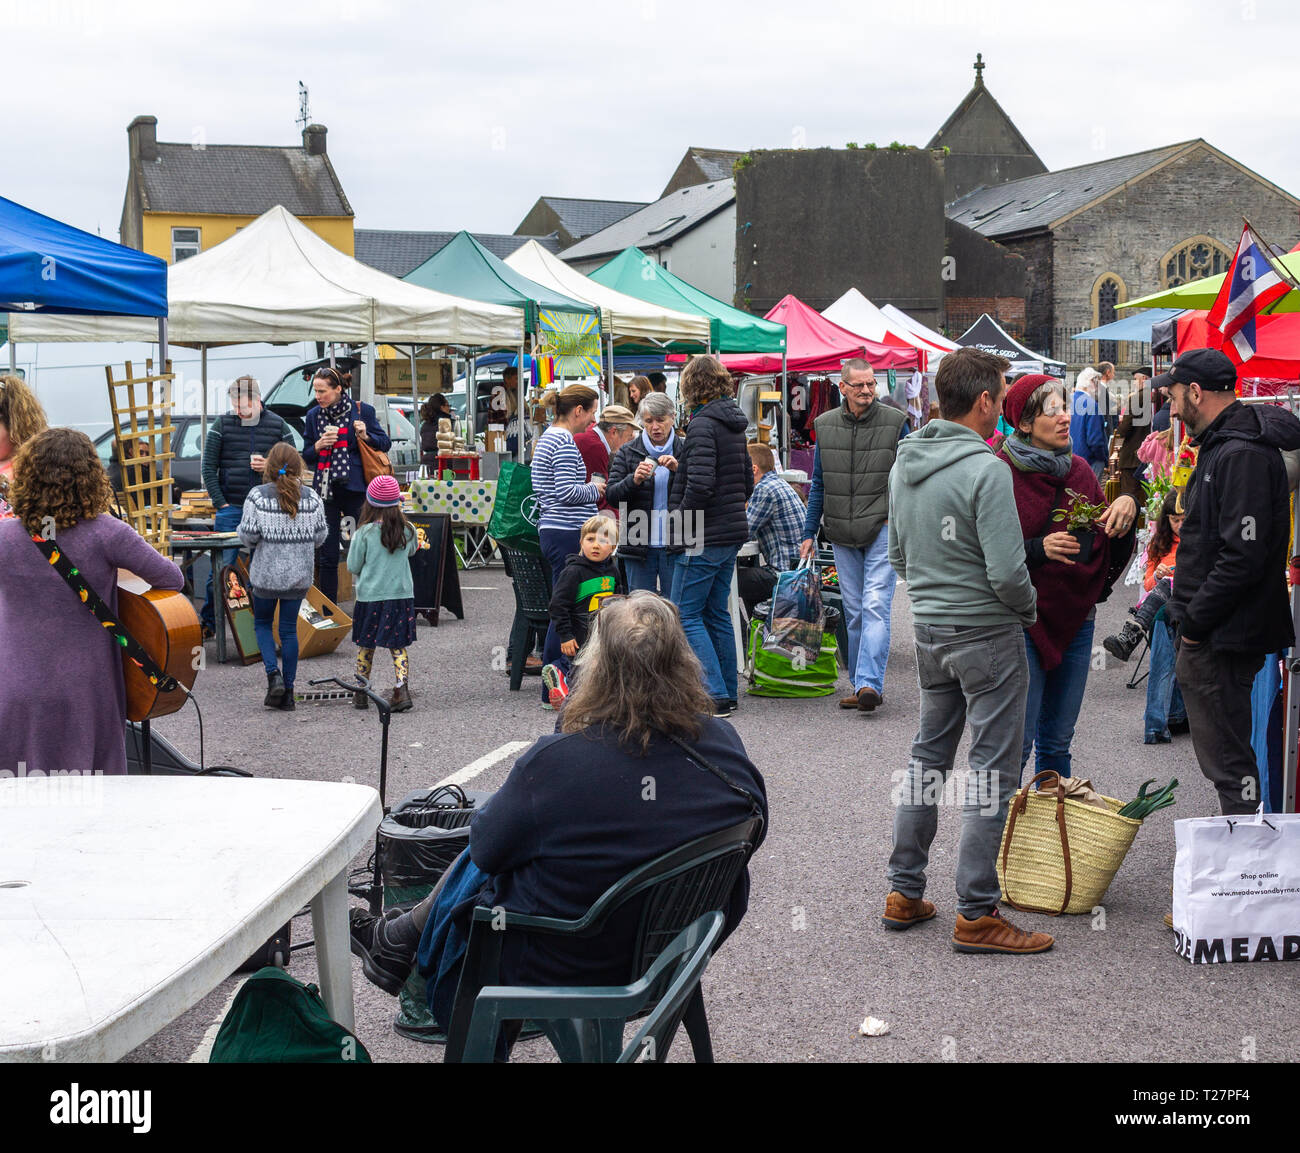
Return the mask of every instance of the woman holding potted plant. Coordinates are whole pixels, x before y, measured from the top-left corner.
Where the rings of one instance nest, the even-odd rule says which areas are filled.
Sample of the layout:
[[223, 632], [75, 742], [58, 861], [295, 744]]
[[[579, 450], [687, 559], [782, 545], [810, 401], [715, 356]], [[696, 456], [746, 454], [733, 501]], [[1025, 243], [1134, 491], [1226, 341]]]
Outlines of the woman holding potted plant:
[[997, 451], [1010, 467], [1030, 575], [1038, 595], [1038, 621], [1025, 632], [1030, 679], [1021, 767], [1036, 747], [1036, 771], [1056, 770], [1062, 777], [1071, 775], [1070, 746], [1085, 688], [1092, 653], [1096, 605], [1108, 596], [1111, 584], [1131, 552], [1138, 507], [1130, 496], [1120, 496], [1108, 508], [1091, 465], [1071, 451], [1069, 402], [1062, 382], [1039, 373], [1021, 377], [1006, 393], [1003, 413], [1014, 430]]

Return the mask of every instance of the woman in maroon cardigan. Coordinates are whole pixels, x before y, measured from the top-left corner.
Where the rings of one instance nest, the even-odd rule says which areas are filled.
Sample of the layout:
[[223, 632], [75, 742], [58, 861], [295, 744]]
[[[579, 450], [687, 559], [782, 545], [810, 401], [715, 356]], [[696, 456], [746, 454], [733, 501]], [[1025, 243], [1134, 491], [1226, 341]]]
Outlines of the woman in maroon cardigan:
[[1036, 745], [1035, 771], [1056, 770], [1062, 777], [1071, 775], [1070, 745], [1083, 697], [1092, 654], [1096, 605], [1107, 597], [1114, 573], [1130, 553], [1138, 508], [1131, 497], [1121, 496], [1094, 523], [1090, 538], [1082, 542], [1055, 515], [1078, 499], [1097, 505], [1105, 500], [1090, 464], [1071, 452], [1069, 403], [1062, 380], [1034, 373], [1018, 379], [1005, 394], [1004, 415], [1014, 431], [997, 450], [1010, 467], [1030, 575], [1038, 595], [1038, 620], [1025, 634], [1030, 679], [1021, 763], [1022, 771]]

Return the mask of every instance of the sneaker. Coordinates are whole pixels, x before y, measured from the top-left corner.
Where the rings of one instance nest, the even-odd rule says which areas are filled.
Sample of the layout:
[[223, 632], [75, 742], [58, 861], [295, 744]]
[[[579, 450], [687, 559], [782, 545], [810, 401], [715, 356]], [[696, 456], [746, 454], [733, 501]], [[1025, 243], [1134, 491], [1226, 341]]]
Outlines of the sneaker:
[[350, 912], [349, 936], [351, 952], [361, 959], [363, 971], [368, 980], [392, 996], [398, 995], [414, 967], [416, 950], [398, 947], [389, 942], [385, 933], [385, 922], [390, 917], [403, 915], [401, 910], [388, 910], [383, 917], [377, 918], [363, 910], [353, 908]]
[[887, 896], [884, 914], [881, 919], [885, 928], [892, 930], [904, 930], [936, 916], [935, 906], [930, 902], [920, 899], [908, 898], [896, 891], [892, 891]]
[[714, 706], [712, 715], [716, 718], [729, 718], [736, 710], [736, 706], [728, 700], [722, 699], [715, 699], [712, 706]]
[[389, 695], [390, 712], [402, 712], [409, 711], [414, 707], [408, 685], [404, 683], [396, 686]]
[[541, 671], [543, 683], [549, 691], [549, 700], [552, 705], [560, 705], [567, 697], [569, 690], [566, 677], [562, 669], [553, 664], [546, 664]]
[[282, 707], [286, 689], [284, 680], [281, 671], [277, 669], [276, 671], [267, 673], [267, 680], [268, 686], [266, 695], [264, 699], [264, 704], [267, 708], [278, 709]]
[[956, 951], [966, 953], [1027, 954], [1045, 952], [1053, 946], [1055, 940], [1048, 934], [1021, 930], [1003, 917], [996, 907], [990, 914], [970, 920], [959, 914], [951, 943]]
[[540, 707], [543, 711], [557, 711], [557, 706], [548, 701], [546, 702], [541, 702]]
[[1140, 626], [1134, 620], [1127, 620], [1118, 634], [1106, 637], [1103, 641], [1103, 645], [1106, 651], [1121, 661], [1128, 661], [1134, 650], [1144, 638], [1144, 634]]
[[859, 711], [868, 712], [874, 711], [882, 702], [881, 695], [875, 690], [869, 687], [864, 687], [857, 692], [857, 707]]

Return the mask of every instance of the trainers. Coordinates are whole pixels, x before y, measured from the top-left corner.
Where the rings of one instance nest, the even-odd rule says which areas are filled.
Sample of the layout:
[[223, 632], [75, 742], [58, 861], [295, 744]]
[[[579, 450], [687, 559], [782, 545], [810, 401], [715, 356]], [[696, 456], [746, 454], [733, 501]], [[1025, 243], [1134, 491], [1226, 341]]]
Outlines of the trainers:
[[951, 943], [957, 952], [971, 953], [1028, 954], [1046, 951], [1054, 945], [1054, 939], [1049, 934], [1021, 930], [1003, 917], [996, 907], [990, 914], [976, 919], [968, 919], [959, 914]]
[[1144, 634], [1140, 626], [1134, 620], [1127, 620], [1118, 634], [1106, 637], [1103, 641], [1103, 645], [1107, 652], [1122, 661], [1128, 661], [1137, 645], [1144, 639]]
[[882, 702], [882, 697], [877, 691], [869, 687], [864, 687], [857, 692], [857, 707], [859, 711], [868, 712], [874, 711]]
[[892, 891], [887, 896], [884, 913], [881, 919], [885, 928], [892, 930], [904, 930], [936, 916], [935, 906], [931, 902], [918, 898], [909, 898], [897, 891]]
[[349, 914], [350, 951], [361, 959], [363, 971], [368, 980], [392, 996], [398, 995], [414, 967], [416, 957], [414, 949], [403, 949], [390, 943], [384, 931], [385, 920], [391, 916], [401, 916], [401, 910], [390, 910], [380, 919], [361, 909], [352, 909]]
[[549, 691], [550, 704], [559, 705], [564, 701], [569, 692], [567, 679], [562, 669], [553, 664], [546, 664], [541, 671], [543, 683]]
[[713, 702], [713, 711], [712, 715], [716, 718], [729, 718], [736, 710], [736, 705], [728, 700], [722, 699], [715, 699]]

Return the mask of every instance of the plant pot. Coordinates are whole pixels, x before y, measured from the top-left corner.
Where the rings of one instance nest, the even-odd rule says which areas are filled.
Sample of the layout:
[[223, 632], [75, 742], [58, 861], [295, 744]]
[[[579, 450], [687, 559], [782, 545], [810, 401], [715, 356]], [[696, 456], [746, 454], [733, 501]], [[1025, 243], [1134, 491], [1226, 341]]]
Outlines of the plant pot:
[[1079, 530], [1070, 530], [1070, 534], [1079, 542], [1080, 550], [1074, 559], [1076, 563], [1086, 563], [1091, 559], [1096, 533], [1094, 529], [1081, 529]]

